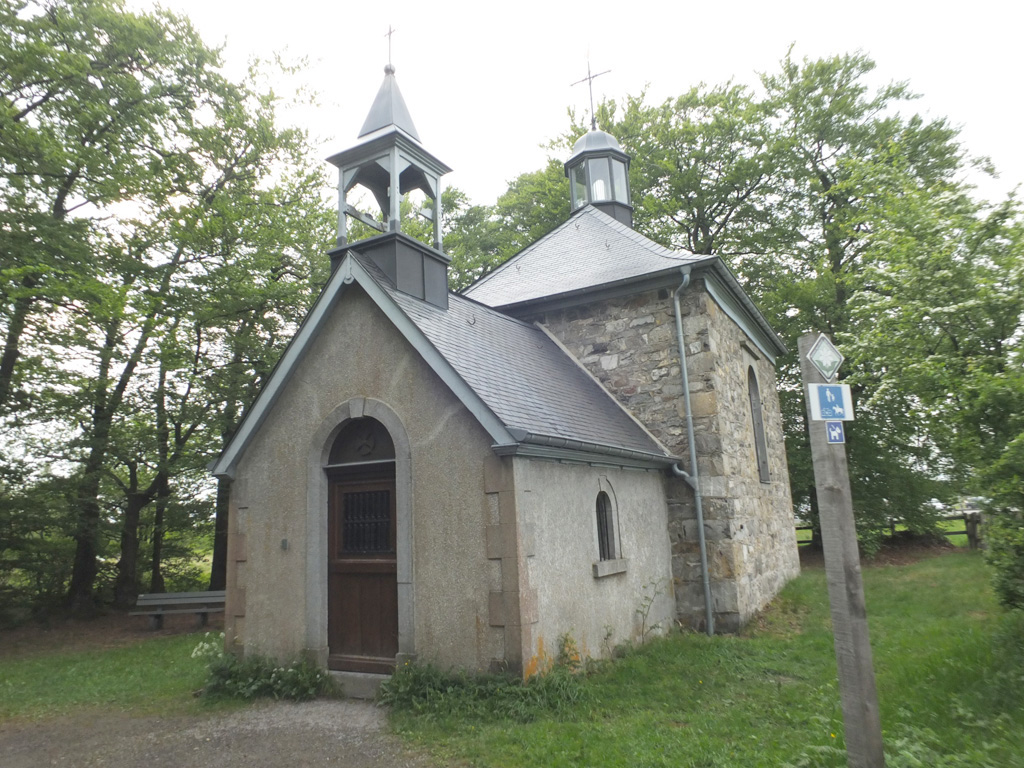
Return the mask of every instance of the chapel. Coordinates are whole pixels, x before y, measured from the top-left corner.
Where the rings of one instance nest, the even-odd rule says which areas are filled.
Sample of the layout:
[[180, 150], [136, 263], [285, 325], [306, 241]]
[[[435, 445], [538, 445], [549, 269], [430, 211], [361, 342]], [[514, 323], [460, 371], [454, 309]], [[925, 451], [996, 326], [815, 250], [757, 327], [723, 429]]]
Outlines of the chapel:
[[[472, 671], [509, 670], [528, 675], [547, 665], [566, 635], [589, 656], [607, 655], [615, 645], [681, 626], [714, 633], [737, 631], [800, 570], [774, 370], [785, 346], [721, 259], [661, 247], [633, 229], [628, 156], [613, 136], [595, 128], [581, 138], [565, 162], [573, 211], [566, 221], [461, 293], [449, 292], [440, 220], [441, 177], [450, 170], [422, 144], [390, 65], [355, 145], [329, 158], [339, 176], [338, 234], [329, 281], [212, 471], [231, 480], [225, 643], [234, 651], [288, 657], [302, 654], [342, 674], [384, 675], [411, 659]], [[432, 243], [402, 232], [401, 201], [413, 191], [432, 201]], [[352, 202], [357, 191], [373, 197], [380, 215], [362, 213]], [[350, 239], [353, 220], [376, 232], [371, 238]]]

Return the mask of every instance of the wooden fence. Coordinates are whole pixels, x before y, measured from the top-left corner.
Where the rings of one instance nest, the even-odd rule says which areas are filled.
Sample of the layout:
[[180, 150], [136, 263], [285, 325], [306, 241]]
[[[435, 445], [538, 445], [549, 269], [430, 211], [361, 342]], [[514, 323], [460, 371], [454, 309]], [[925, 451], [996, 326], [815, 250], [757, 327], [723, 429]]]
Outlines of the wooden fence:
[[[963, 514], [943, 519], [954, 521], [964, 521], [964, 530], [958, 530], [943, 531], [944, 535], [948, 537], [966, 535], [969, 549], [974, 550], [979, 548], [981, 541], [981, 514], [977, 512], [967, 512]], [[809, 525], [797, 525], [795, 531], [812, 531], [813, 527]], [[890, 522], [890, 535], [896, 535], [896, 522]], [[803, 546], [811, 544], [811, 540], [798, 540], [798, 545]]]

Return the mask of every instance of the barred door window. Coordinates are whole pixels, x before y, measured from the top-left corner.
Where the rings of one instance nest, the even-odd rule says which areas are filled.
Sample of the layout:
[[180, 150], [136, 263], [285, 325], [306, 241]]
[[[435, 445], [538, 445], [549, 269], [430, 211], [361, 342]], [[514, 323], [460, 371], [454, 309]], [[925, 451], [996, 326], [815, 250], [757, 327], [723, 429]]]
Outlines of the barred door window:
[[615, 559], [616, 555], [615, 549], [614, 526], [612, 507], [609, 495], [604, 491], [600, 491], [597, 497], [596, 508], [599, 553], [599, 559], [603, 561]]
[[364, 555], [394, 552], [394, 540], [392, 518], [391, 490], [389, 489], [347, 491], [343, 493], [342, 529], [341, 536], [341, 555], [359, 554]]

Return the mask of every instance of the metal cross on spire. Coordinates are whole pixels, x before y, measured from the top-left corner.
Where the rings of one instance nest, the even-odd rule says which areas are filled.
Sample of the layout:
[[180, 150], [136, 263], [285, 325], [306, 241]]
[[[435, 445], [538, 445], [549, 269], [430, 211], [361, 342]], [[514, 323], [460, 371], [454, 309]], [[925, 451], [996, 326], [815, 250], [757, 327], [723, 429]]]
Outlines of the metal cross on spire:
[[392, 36], [397, 30], [393, 29], [389, 23], [389, 28], [387, 33], [385, 35], [388, 39], [388, 65], [393, 71], [392, 58]]
[[591, 74], [590, 60], [588, 56], [588, 76], [571, 84], [573, 86], [584, 82], [588, 82], [590, 102], [590, 106], [592, 118], [592, 130], [597, 130], [596, 115], [594, 108], [593, 93], [593, 89], [592, 85], [594, 78], [608, 73], [612, 70], [607, 70], [595, 74]]

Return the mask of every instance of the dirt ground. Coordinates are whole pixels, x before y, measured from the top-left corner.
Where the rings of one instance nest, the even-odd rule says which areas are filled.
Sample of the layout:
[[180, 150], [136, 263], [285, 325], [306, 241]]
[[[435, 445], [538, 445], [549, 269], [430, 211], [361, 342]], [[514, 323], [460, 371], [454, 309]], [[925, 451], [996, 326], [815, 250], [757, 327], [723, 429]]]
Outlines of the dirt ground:
[[403, 747], [395, 737], [387, 733], [384, 713], [371, 703], [347, 700], [298, 703], [271, 702], [228, 714], [199, 717], [133, 717], [121, 714], [82, 715], [27, 722], [0, 723], [0, 763], [6, 768], [42, 768], [46, 766], [89, 768], [104, 766], [134, 768], [262, 768], [330, 766], [341, 768], [433, 768], [434, 762]]
[[151, 630], [148, 617], [112, 612], [89, 620], [74, 620], [59, 618], [29, 622], [17, 628], [0, 630], [0, 659], [22, 653], [36, 653], [59, 649], [67, 651], [84, 650], [103, 650], [132, 644], [150, 638], [202, 631], [221, 631], [223, 627], [223, 615], [214, 614], [210, 617], [208, 627], [200, 628], [194, 614], [166, 615], [163, 629]]
[[[957, 551], [956, 547], [944, 540], [920, 540], [904, 541], [894, 544], [885, 543], [873, 557], [862, 559], [862, 567], [868, 568], [878, 566], [907, 565], [928, 558]], [[822, 549], [814, 549], [808, 545], [799, 547], [801, 568], [824, 568], [824, 555]]]
[[[331, 766], [342, 768], [433, 768], [436, 764], [425, 756], [413, 753], [388, 731], [385, 712], [369, 702], [345, 700], [300, 703], [267, 701], [235, 712], [194, 716], [133, 716], [129, 713], [101, 712], [32, 720], [0, 721], [0, 767], [5, 768], [41, 768], [49, 766], [88, 768], [103, 766], [131, 768], [261, 768]], [[0, 634], [0, 671], [4, 658], [60, 647], [64, 649], [109, 648], [133, 643], [147, 637], [196, 631], [194, 616], [168, 617], [165, 628], [154, 634], [143, 617], [113, 615], [86, 622], [54, 622], [48, 626], [32, 625]], [[210, 630], [219, 630], [219, 623], [212, 619]]]

